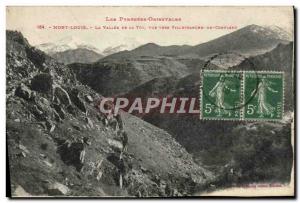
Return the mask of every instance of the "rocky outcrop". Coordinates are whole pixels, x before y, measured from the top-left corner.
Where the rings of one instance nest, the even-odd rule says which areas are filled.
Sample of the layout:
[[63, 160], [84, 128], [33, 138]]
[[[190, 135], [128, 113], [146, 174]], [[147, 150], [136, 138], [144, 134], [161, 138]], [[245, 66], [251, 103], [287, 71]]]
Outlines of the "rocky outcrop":
[[54, 196], [66, 196], [68, 194], [69, 190], [70, 189], [66, 186], [58, 182], [53, 182], [55, 183], [49, 184], [48, 189], [48, 191], [49, 195]]
[[52, 90], [53, 80], [51, 75], [49, 74], [45, 74], [45, 73], [43, 74], [39, 74], [34, 77], [33, 78], [31, 81], [31, 86], [32, 90], [33, 90], [44, 93], [50, 92]]
[[19, 85], [15, 91], [15, 95], [22, 98], [26, 100], [29, 100], [33, 98], [33, 93], [27, 86], [22, 83], [23, 84]]
[[79, 90], [75, 88], [74, 87], [71, 91], [70, 96], [71, 94], [71, 99], [74, 105], [83, 112], [86, 113], [87, 110], [86, 109], [84, 101], [80, 98], [79, 94]]
[[71, 105], [72, 102], [71, 101], [70, 97], [68, 93], [65, 89], [58, 85], [55, 85], [53, 89], [53, 100], [59, 105], [61, 104], [67, 106]]

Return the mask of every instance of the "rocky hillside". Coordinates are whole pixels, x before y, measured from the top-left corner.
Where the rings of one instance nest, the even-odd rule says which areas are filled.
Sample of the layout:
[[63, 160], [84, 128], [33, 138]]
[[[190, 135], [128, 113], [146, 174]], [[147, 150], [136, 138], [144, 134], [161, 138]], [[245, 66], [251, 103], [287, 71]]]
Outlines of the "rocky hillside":
[[125, 172], [122, 190], [119, 186], [120, 163], [119, 158], [122, 145], [118, 136], [112, 128], [103, 124], [103, 116], [95, 109], [94, 102], [102, 96], [79, 82], [70, 70], [42, 52], [30, 46], [27, 41], [19, 32], [7, 31], [7, 101], [6, 105], [7, 117], [7, 124], [6, 131], [11, 189], [12, 196], [152, 196], [174, 196], [191, 195], [195, 192], [206, 190], [208, 184], [215, 179], [213, 173], [194, 162], [192, 156], [168, 133], [136, 117], [124, 113], [120, 114], [125, 124], [125, 129], [128, 134], [128, 151], [123, 155]]

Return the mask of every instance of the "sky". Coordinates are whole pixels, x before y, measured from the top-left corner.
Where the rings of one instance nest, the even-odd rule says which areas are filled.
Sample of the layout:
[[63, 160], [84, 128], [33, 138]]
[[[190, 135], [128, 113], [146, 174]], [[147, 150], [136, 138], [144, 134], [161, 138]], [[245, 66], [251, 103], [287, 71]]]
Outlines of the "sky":
[[[7, 7], [6, 12], [6, 25], [7, 29], [21, 31], [28, 40], [31, 45], [38, 45], [44, 43], [55, 42], [63, 38], [73, 37], [96, 47], [100, 50], [107, 48], [125, 44], [131, 46], [139, 45], [151, 42], [164, 46], [171, 45], [196, 45], [211, 40], [228, 33], [235, 31], [235, 29], [227, 29], [221, 30], [217, 29], [189, 30], [149, 30], [148, 26], [176, 25], [177, 26], [233, 26], [239, 29], [250, 24], [254, 24], [264, 26], [278, 26], [283, 28], [291, 34], [293, 31], [293, 7], [153, 7], [60, 7], [35, 7]], [[139, 30], [135, 29], [131, 30], [97, 30], [93, 29], [85, 30], [60, 30], [48, 29], [48, 27], [55, 25], [83, 25], [91, 27], [100, 26], [133, 26], [140, 25], [145, 27], [145, 30]], [[160, 17], [181, 18], [181, 22], [134, 22], [106, 21], [106, 18], [118, 18], [120, 17], [145, 17], [162, 18]], [[44, 25], [47, 29], [38, 29], [37, 25]]]

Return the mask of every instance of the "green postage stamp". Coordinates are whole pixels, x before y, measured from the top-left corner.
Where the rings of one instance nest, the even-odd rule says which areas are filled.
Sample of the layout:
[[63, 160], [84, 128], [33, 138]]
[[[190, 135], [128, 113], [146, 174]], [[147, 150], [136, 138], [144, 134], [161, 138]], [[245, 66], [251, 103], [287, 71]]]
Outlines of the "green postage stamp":
[[258, 120], [279, 121], [283, 118], [284, 100], [284, 76], [283, 72], [263, 71], [256, 72], [252, 71], [230, 71], [208, 70], [203, 70], [201, 74], [200, 101], [200, 119], [211, 120]]

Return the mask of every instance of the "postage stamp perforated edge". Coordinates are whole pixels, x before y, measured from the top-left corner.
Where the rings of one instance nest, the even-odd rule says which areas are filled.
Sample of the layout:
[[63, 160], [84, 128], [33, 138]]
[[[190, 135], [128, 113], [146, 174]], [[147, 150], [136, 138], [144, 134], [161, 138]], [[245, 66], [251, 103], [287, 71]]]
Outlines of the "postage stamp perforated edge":
[[[214, 120], [235, 121], [262, 121], [279, 122], [281, 121], [284, 115], [285, 96], [285, 75], [283, 71], [264, 70], [260, 71], [253, 71], [249, 70], [245, 71], [241, 70], [203, 70], [203, 68], [200, 72], [200, 84], [199, 88], [200, 90], [199, 97], [199, 101], [200, 107], [199, 116], [200, 120]], [[244, 108], [240, 108], [240, 117], [235, 119], [235, 118], [214, 117], [203, 117], [202, 111], [203, 109], [203, 73], [206, 72], [215, 72], [226, 73], [230, 72], [235, 73], [242, 73], [241, 88], [241, 97], [240, 101], [244, 103], [245, 97], [245, 73], [264, 74], [282, 74], [282, 108], [281, 112], [282, 118], [280, 119], [260, 118], [245, 118], [244, 112]]]
[[245, 118], [245, 115], [243, 118], [244, 121], [263, 121], [276, 122], [280, 122], [283, 118], [284, 114], [285, 98], [285, 73], [282, 71], [270, 71], [267, 70], [263, 71], [244, 71], [248, 73], [263, 74], [282, 74], [282, 104], [281, 113], [281, 117], [280, 119], [262, 118]]
[[[242, 73], [242, 77], [244, 77], [243, 71], [239, 70], [208, 70], [202, 69], [200, 72], [200, 91], [199, 95], [200, 95], [199, 99], [200, 109], [199, 113], [200, 115], [200, 120], [216, 120], [233, 121], [242, 121], [243, 117], [242, 118], [243, 114], [241, 109], [240, 108], [239, 118], [234, 118], [216, 117], [204, 117], [202, 113], [203, 105], [203, 100], [202, 102], [203, 96], [203, 74], [204, 72], [225, 73]], [[242, 94], [243, 90], [242, 86], [243, 84], [243, 80], [242, 78], [241, 85], [241, 90], [240, 88], [241, 94], [240, 99], [241, 103], [243, 101], [243, 97]]]

